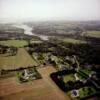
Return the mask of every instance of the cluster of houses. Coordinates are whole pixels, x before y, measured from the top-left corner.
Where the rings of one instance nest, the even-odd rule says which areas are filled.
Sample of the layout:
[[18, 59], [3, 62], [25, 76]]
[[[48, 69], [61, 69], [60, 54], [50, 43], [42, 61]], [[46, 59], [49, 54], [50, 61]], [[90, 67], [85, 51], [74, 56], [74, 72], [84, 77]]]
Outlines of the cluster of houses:
[[[87, 97], [92, 97], [92, 95], [95, 95], [96, 96], [97, 93], [99, 93], [100, 90], [100, 84], [98, 82], [96, 82], [96, 80], [100, 81], [99, 78], [97, 77], [97, 73], [96, 72], [91, 72], [88, 76], [89, 77], [83, 80], [81, 79], [77, 76], [77, 78], [76, 79], [78, 79], [79, 81], [83, 82], [85, 85], [77, 89], [74, 88], [70, 92], [70, 96], [75, 99], [75, 98], [79, 98], [79, 97], [85, 98], [86, 97], [87, 98]], [[88, 81], [90, 85], [86, 85], [86, 84], [88, 84]], [[77, 80], [76, 80], [77, 81]]]
[[30, 68], [25, 68], [21, 70], [20, 70], [17, 72], [18, 78], [21, 83], [30, 81], [38, 79], [42, 78], [41, 77], [41, 76], [37, 71], [35, 68], [36, 67], [28, 67]]
[[[70, 56], [66, 56], [65, 58], [65, 61], [69, 64], [69, 68], [66, 64], [60, 64], [59, 62], [60, 60], [55, 56], [51, 56], [51, 59], [54, 63], [55, 61], [55, 64], [61, 65], [61, 67], [57, 66], [61, 69], [58, 71], [57, 74], [58, 76], [57, 80], [58, 80], [62, 83], [63, 81], [64, 85], [65, 90], [66, 89], [65, 91], [70, 91], [70, 96], [75, 99], [75, 98], [79, 98], [81, 94], [80, 95], [81, 91], [83, 93], [83, 97], [81, 98], [87, 97], [91, 95], [93, 95], [97, 93], [96, 91], [100, 91], [100, 84], [98, 83], [100, 80], [97, 74], [98, 74], [97, 72], [92, 70], [91, 68], [92, 67], [88, 65], [86, 70], [86, 67], [84, 70], [84, 66], [82, 69], [80, 66], [76, 56], [74, 55]], [[67, 77], [67, 75], [69, 76], [71, 74], [72, 76], [72, 73], [74, 78], [75, 78], [74, 80], [70, 80], [69, 78], [66, 80], [68, 80], [65, 84], [63, 78], [63, 77], [65, 73], [63, 72], [66, 70], [66, 79]], [[74, 70], [74, 72], [72, 71], [70, 74], [68, 74], [67, 73], [68, 72], [71, 70]], [[59, 73], [58, 75], [58, 73], [60, 70], [60, 74]], [[59, 75], [60, 75], [60, 77], [59, 79]], [[87, 93], [87, 94], [85, 93], [86, 91]], [[90, 92], [91, 91], [93, 92]]]

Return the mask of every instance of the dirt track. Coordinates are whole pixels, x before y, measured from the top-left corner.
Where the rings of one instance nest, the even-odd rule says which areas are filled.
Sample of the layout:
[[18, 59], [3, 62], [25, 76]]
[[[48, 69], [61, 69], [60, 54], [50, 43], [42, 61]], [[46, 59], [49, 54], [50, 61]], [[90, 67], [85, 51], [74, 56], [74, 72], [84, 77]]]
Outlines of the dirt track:
[[47, 66], [49, 67], [45, 67], [38, 70], [39, 72], [42, 76], [44, 80], [53, 90], [58, 96], [56, 96], [60, 99], [58, 100], [67, 100], [65, 99], [69, 100], [66, 94], [58, 88], [56, 84], [54, 83], [50, 77], [50, 73], [55, 72], [57, 71], [51, 66]]
[[68, 96], [57, 87], [56, 85], [51, 79], [49, 75], [51, 74], [49, 73], [55, 72], [55, 69], [53, 67], [49, 66], [46, 67], [42, 68], [39, 68], [38, 70], [41, 75], [42, 75], [43, 79], [35, 80], [35, 81], [22, 84], [18, 83], [17, 79], [15, 77], [6, 79], [0, 80], [0, 100], [70, 100]]

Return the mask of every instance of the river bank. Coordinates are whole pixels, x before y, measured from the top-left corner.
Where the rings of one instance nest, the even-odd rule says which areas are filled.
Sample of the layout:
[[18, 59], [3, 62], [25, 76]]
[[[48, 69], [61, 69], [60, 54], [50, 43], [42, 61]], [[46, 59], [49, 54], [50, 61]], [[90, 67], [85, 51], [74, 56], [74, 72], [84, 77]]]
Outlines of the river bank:
[[27, 25], [23, 24], [15, 24], [12, 26], [19, 28], [24, 29], [24, 34], [32, 36], [36, 36], [41, 38], [40, 39], [44, 40], [48, 40], [49, 36], [42, 35], [38, 35], [38, 34], [32, 32], [34, 29], [34, 27], [31, 27]]

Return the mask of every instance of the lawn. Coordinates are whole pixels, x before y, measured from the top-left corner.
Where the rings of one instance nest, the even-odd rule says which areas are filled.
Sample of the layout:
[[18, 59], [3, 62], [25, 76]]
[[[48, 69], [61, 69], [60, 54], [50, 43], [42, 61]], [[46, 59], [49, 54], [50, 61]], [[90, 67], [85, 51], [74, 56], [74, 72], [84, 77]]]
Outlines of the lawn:
[[36, 66], [37, 65], [36, 61], [31, 58], [31, 57], [24, 48], [19, 48], [16, 55], [14, 56], [6, 56], [0, 55], [0, 68], [3, 69], [7, 69], [5, 70], [10, 69], [14, 69], [23, 68], [24, 66], [24, 68], [32, 66]]
[[79, 92], [79, 96], [77, 97], [73, 97], [75, 98], [72, 97], [72, 93], [71, 92], [73, 91], [66, 92], [68, 93], [66, 94], [70, 97], [74, 99], [71, 100], [81, 100], [82, 99], [83, 100], [83, 98], [90, 96], [96, 93], [96, 92], [95, 88], [91, 87], [83, 87], [78, 90]]
[[81, 80], [86, 80], [86, 78], [82, 77], [84, 76], [79, 73], [76, 73], [76, 74], [79, 78]]
[[64, 83], [67, 83], [69, 81], [74, 81], [75, 79], [74, 74], [70, 74], [68, 75], [64, 75], [63, 78]]
[[88, 78], [89, 74], [91, 74], [92, 71], [91, 70], [83, 69], [79, 71], [78, 70], [77, 75], [80, 79], [81, 80], [85, 80], [86, 78], [87, 76]]
[[82, 87], [84, 88], [80, 88], [79, 91], [79, 97], [81, 98], [92, 95], [96, 93], [96, 90], [92, 87]]
[[4, 41], [0, 41], [0, 45], [10, 46], [17, 47], [23, 47], [29, 44], [28, 43], [26, 40], [6, 40]]

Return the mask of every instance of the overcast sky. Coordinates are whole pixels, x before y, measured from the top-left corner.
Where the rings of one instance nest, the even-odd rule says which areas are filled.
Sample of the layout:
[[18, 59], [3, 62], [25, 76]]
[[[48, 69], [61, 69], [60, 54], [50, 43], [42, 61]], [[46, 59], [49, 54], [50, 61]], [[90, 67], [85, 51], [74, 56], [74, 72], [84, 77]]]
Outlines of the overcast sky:
[[0, 0], [0, 19], [13, 20], [18, 19], [22, 20], [20, 19], [26, 20], [24, 19], [29, 19], [29, 18], [33, 20], [100, 20], [100, 0]]

